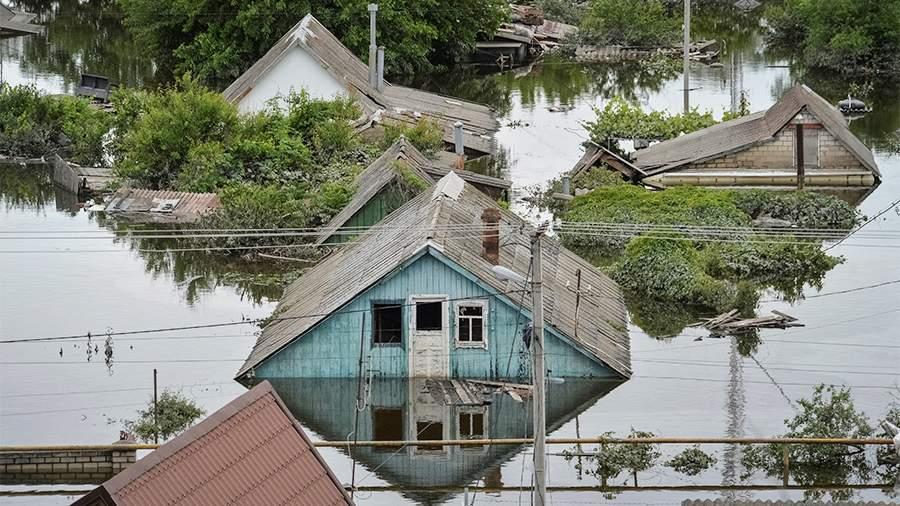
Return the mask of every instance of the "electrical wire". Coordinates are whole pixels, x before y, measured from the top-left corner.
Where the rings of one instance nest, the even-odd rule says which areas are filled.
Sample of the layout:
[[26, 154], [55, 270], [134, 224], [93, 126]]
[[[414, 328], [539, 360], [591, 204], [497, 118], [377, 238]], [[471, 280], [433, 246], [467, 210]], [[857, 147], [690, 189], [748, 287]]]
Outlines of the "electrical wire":
[[872, 217], [855, 229], [849, 232], [844, 238], [840, 240], [836, 243], [826, 248], [825, 251], [828, 251], [842, 244], [844, 240], [857, 233], [862, 229], [879, 218], [890, 210], [894, 208], [898, 205], [900, 205], [900, 199], [893, 202], [887, 207], [877, 213]]

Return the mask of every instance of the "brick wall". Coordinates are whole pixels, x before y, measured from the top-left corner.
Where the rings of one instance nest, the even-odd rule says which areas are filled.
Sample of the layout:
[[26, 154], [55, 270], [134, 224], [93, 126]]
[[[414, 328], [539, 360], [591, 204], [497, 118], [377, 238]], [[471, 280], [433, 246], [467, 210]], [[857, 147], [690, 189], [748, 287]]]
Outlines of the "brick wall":
[[84, 483], [97, 484], [105, 481], [135, 462], [136, 450], [113, 451], [109, 450], [77, 450], [79, 451], [25, 452], [0, 452], [0, 484], [80, 484]]

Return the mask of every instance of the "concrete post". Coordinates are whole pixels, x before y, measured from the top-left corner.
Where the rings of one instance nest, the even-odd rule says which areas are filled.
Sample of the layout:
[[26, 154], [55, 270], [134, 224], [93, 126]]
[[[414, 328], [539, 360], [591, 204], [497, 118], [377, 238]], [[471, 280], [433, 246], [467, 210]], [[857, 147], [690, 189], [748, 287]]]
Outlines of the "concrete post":
[[385, 50], [384, 46], [380, 46], [377, 50], [377, 64], [376, 89], [380, 92], [384, 92], [384, 66]]
[[542, 283], [543, 278], [541, 240], [545, 230], [543, 224], [538, 230], [533, 240], [532, 250], [534, 269], [533, 294], [533, 325], [532, 348], [533, 370], [533, 404], [534, 412], [533, 416], [534, 448], [534, 494], [532, 504], [536, 506], [546, 506], [546, 450], [545, 441], [546, 437], [545, 404], [545, 377], [543, 329], [544, 325]]
[[454, 125], [454, 142], [455, 152], [457, 156], [456, 169], [460, 170], [464, 170], [465, 161], [463, 123], [458, 120]]
[[373, 88], [377, 88], [377, 55], [376, 32], [376, 19], [378, 8], [378, 4], [371, 3], [367, 5], [370, 18], [370, 39], [368, 64], [369, 76], [369, 83]]
[[684, 0], [684, 19], [683, 66], [684, 108], [684, 112], [688, 113], [690, 109], [690, 100], [689, 96], [690, 86], [689, 65], [690, 43], [691, 4], [691, 0]]
[[568, 195], [571, 194], [571, 187], [570, 189], [571, 183], [570, 185], [571, 180], [570, 176], [567, 174], [563, 174], [562, 177], [562, 188], [561, 193]]

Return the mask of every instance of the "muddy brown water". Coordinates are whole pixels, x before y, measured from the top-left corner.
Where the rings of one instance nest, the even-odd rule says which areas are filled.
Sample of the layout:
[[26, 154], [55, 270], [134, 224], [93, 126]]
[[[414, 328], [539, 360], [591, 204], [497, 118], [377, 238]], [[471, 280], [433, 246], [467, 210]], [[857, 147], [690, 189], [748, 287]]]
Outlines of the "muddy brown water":
[[[693, 340], [701, 334], [688, 332], [669, 340], [654, 339], [631, 326], [634, 377], [603, 395], [588, 396], [563, 412], [553, 436], [570, 437], [639, 429], [669, 436], [766, 436], [784, 433], [783, 419], [794, 413], [791, 403], [809, 394], [816, 383], [851, 385], [856, 405], [874, 420], [885, 413], [900, 381], [900, 283], [879, 288], [805, 300], [794, 305], [765, 301], [759, 310], [783, 309], [808, 325], [804, 328], [763, 332], [757, 361], [738, 356], [728, 340]], [[71, 206], [70, 198], [33, 181], [5, 178], [0, 213], [0, 330], [3, 339], [99, 332], [93, 339], [103, 350], [102, 332], [226, 322], [269, 316], [279, 295], [266, 277], [226, 275], [242, 268], [212, 265], [204, 259], [141, 255], [117, 239], [99, 219]], [[237, 325], [228, 328], [115, 339], [112, 371], [96, 356], [87, 362], [86, 342], [4, 344], [0, 350], [0, 444], [107, 443], [117, 438], [121, 418], [130, 418], [151, 396], [153, 368], [158, 369], [161, 388], [179, 389], [211, 413], [245, 390], [231, 379], [253, 344], [255, 326]], [[486, 76], [464, 74], [455, 82], [443, 79], [441, 89], [491, 103], [504, 113], [498, 138], [506, 153], [506, 173], [518, 188], [544, 182], [569, 168], [579, 157], [585, 130], [579, 125], [611, 96], [621, 93], [651, 109], [677, 111], [682, 108], [681, 73], [659, 75], [620, 65], [583, 65], [549, 61], [531, 69]], [[52, 23], [48, 38], [0, 39], [4, 78], [14, 83], [33, 83], [51, 93], [71, 90], [81, 60], [90, 72], [115, 74], [130, 85], [152, 80], [152, 64], [135, 54], [93, 56], [85, 39], [70, 34], [80, 26], [72, 2], [59, 2], [57, 13], [42, 14]], [[746, 37], [734, 45], [735, 67], [726, 53], [723, 67], [691, 66], [692, 103], [720, 114], [732, 104], [735, 88], [746, 91], [753, 111], [770, 106], [793, 82], [805, 82], [837, 101], [844, 83], [815, 78], [762, 51], [758, 37]], [[885, 180], [859, 207], [870, 216], [900, 197], [900, 157], [883, 148], [885, 138], [900, 128], [900, 101], [897, 90], [877, 89], [872, 100], [875, 111], [850, 126], [873, 150]], [[900, 279], [900, 246], [888, 240], [851, 239], [833, 251], [847, 260], [827, 275], [821, 293], [839, 291]], [[687, 492], [670, 491], [626, 492], [610, 500], [597, 493], [553, 492], [554, 504], [611, 503], [676, 504], [687, 498], [748, 497], [767, 499], [803, 497], [799, 491]], [[491, 459], [469, 454], [455, 456], [471, 470], [457, 485], [528, 485], [531, 454], [526, 447]], [[447, 460], [402, 452], [376, 455], [361, 462], [363, 485], [429, 486], [443, 482], [420, 474], [413, 479], [393, 467], [435, 466], [435, 477]], [[660, 467], [640, 476], [641, 485], [777, 484], [778, 480], [757, 476], [744, 482], [734, 453], [714, 447], [720, 463], [712, 470], [691, 479]], [[368, 492], [358, 499], [367, 504], [459, 503], [459, 494], [407, 494], [396, 492]], [[595, 485], [593, 478], [579, 479], [574, 464], [552, 456], [549, 481], [554, 485]], [[60, 230], [89, 230], [101, 238], [60, 241], [48, 239], [3, 240], [7, 232], [42, 234]], [[350, 481], [351, 461], [344, 451], [328, 449], [322, 452], [341, 480]], [[73, 496], [3, 497], [4, 504], [67, 504]], [[900, 230], [900, 215], [892, 209], [865, 230]], [[333, 438], [315, 415], [297, 413], [314, 436]], [[476, 503], [526, 501], [518, 492], [478, 495]], [[856, 499], [885, 500], [882, 490], [856, 491]], [[128, 38], [107, 19], [112, 34]], [[65, 249], [103, 252], [66, 253]]]

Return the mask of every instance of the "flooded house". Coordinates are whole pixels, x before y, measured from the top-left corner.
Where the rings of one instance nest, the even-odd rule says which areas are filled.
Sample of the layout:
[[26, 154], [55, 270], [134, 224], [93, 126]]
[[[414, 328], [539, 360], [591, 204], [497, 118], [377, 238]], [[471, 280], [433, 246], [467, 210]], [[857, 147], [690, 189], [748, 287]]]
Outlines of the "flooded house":
[[[333, 244], [346, 242], [362, 231], [376, 224], [411, 198], [433, 185], [439, 179], [451, 171], [451, 167], [443, 167], [423, 154], [402, 136], [394, 144], [357, 176], [354, 182], [355, 192], [349, 203], [323, 227], [324, 231], [317, 239], [316, 244]], [[456, 170], [457, 175], [494, 199], [506, 199], [512, 182], [465, 170]], [[349, 228], [359, 232], [350, 234]]]
[[[359, 441], [381, 441], [478, 440], [532, 437], [531, 405], [501, 391], [486, 393], [480, 389], [464, 387], [473, 394], [461, 399], [441, 388], [448, 382], [426, 379], [376, 378], [367, 384], [366, 398], [357, 413], [358, 381], [352, 378], [330, 379], [281, 378], [272, 380], [272, 384], [298, 421], [325, 440], [342, 441], [352, 432]], [[397, 488], [404, 497], [417, 504], [444, 504], [452, 499], [453, 491], [483, 478], [486, 487], [503, 487], [500, 467], [520, 455], [525, 445], [482, 445], [468, 446], [435, 444], [403, 447], [360, 447], [351, 449], [352, 458], [373, 472], [376, 477]], [[621, 383], [616, 381], [590, 380], [567, 380], [563, 383], [548, 383], [546, 408], [547, 430], [552, 433], [593, 406]], [[516, 481], [504, 485], [518, 485], [518, 475]], [[375, 483], [368, 479], [362, 485]], [[346, 446], [337, 450], [347, 452]]]
[[139, 460], [74, 503], [78, 506], [144, 506], [163, 504], [201, 505], [216, 504], [237, 504], [352, 505], [351, 499], [285, 404], [269, 383], [263, 382], [226, 405], [199, 423]]
[[216, 193], [200, 193], [139, 189], [124, 187], [116, 191], [105, 206], [104, 210], [108, 215], [134, 223], [196, 223], [204, 216], [221, 207], [221, 201]]
[[15, 36], [39, 34], [43, 32], [43, 27], [32, 23], [37, 15], [31, 13], [15, 10], [0, 3], [0, 37], [11, 37]]
[[435, 121], [444, 131], [445, 146], [454, 147], [454, 123], [463, 123], [463, 140], [466, 155], [474, 157], [493, 153], [495, 149], [494, 133], [499, 129], [499, 123], [488, 106], [390, 83], [383, 78], [383, 52], [390, 49], [380, 48], [377, 67], [371, 57], [369, 65], [360, 60], [311, 14], [307, 15], [287, 33], [258, 61], [224, 91], [224, 98], [237, 105], [241, 112], [254, 112], [266, 109], [272, 100], [305, 90], [314, 99], [332, 99], [338, 96], [352, 97], [363, 112], [355, 125], [362, 130], [388, 122], [413, 126], [423, 119]]
[[[357, 377], [361, 356], [380, 377], [416, 377], [500, 379], [518, 377], [515, 355], [526, 352], [530, 341], [529, 321], [531, 310], [530, 284], [497, 274], [511, 271], [526, 280], [530, 275], [533, 228], [516, 214], [501, 209], [496, 202], [452, 172], [389, 215], [382, 222], [304, 273], [288, 289], [237, 375], [237, 379], [276, 378]], [[555, 238], [543, 237], [546, 362], [551, 378], [628, 378], [630, 374], [630, 347], [623, 296], [618, 285], [576, 254], [562, 247]]]
[[780, 189], [804, 188], [846, 194], [851, 201], [857, 201], [881, 181], [881, 176], [871, 151], [849, 129], [847, 120], [835, 107], [804, 84], [792, 88], [775, 104], [767, 110], [728, 121], [638, 150], [629, 160], [601, 146], [592, 145], [570, 173], [573, 178], [583, 171], [602, 165], [621, 172], [626, 179], [659, 188], [682, 185], [717, 187], [750, 187]]

